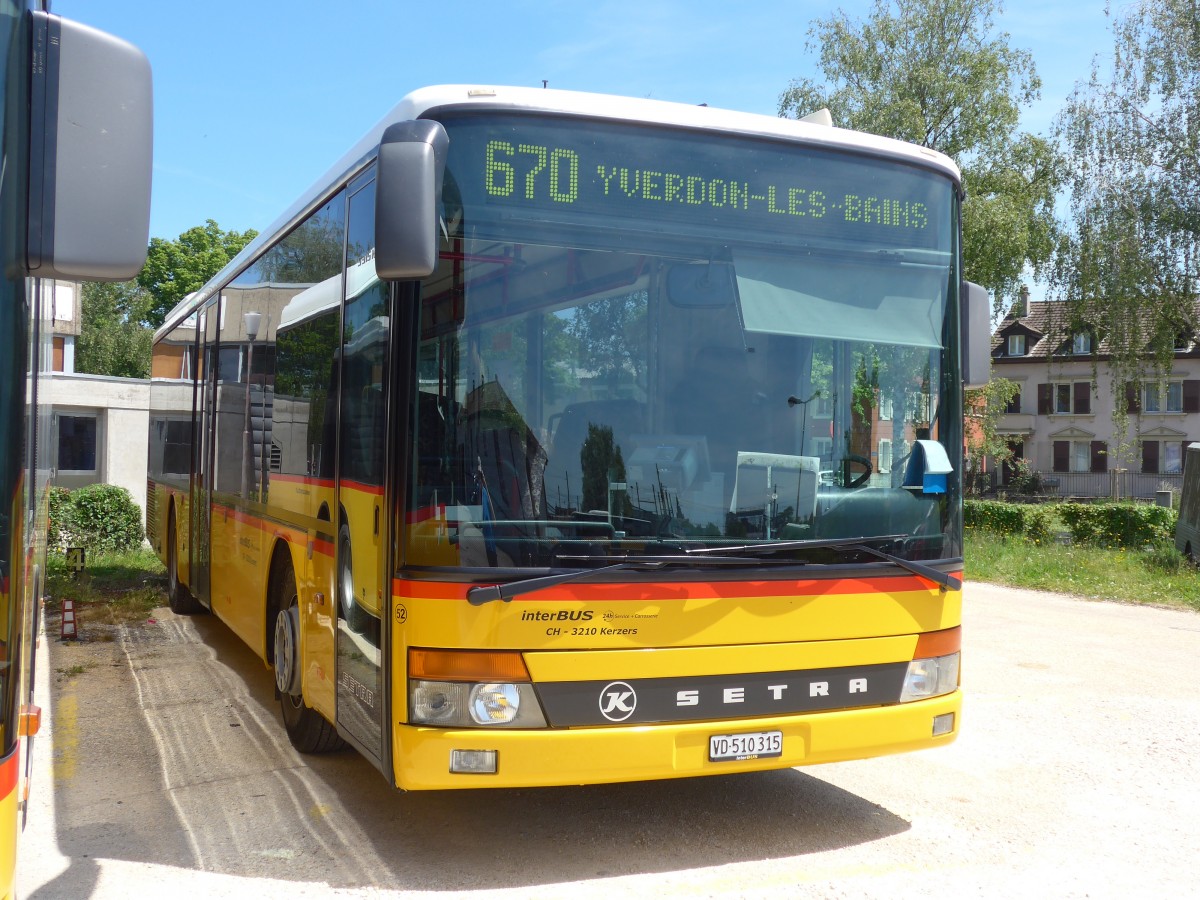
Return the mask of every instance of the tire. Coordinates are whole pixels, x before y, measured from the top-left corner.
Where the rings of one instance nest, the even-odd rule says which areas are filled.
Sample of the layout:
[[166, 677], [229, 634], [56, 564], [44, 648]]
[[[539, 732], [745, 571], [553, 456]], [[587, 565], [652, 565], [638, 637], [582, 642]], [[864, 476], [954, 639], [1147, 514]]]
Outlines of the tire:
[[172, 507], [169, 517], [167, 536], [167, 554], [168, 602], [170, 610], [179, 615], [193, 615], [206, 613], [206, 609], [179, 580], [177, 568], [178, 562], [178, 548], [176, 523], [174, 510]]
[[347, 745], [338, 735], [335, 726], [313, 709], [305, 704], [300, 686], [299, 633], [298, 599], [294, 573], [289, 560], [277, 564], [274, 585], [276, 619], [274, 624], [273, 663], [276, 675], [276, 690], [279, 695], [284, 726], [293, 747], [301, 753], [316, 754], [341, 749]]
[[353, 578], [352, 547], [348, 523], [342, 521], [338, 535], [337, 582], [338, 599], [342, 615], [351, 630], [358, 634], [365, 634], [370, 626], [372, 617], [357, 603]]

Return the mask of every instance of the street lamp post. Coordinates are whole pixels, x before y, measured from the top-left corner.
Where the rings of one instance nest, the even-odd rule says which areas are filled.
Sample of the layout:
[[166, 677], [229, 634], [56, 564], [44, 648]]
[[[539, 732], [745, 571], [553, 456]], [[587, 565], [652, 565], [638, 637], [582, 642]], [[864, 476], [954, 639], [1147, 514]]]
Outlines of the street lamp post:
[[807, 399], [803, 399], [793, 396], [789, 396], [788, 401], [789, 408], [798, 405], [802, 405], [802, 422], [800, 448], [800, 455], [805, 455], [805, 444], [807, 420], [807, 409], [810, 402], [820, 397], [821, 393], [820, 389], [816, 389]]

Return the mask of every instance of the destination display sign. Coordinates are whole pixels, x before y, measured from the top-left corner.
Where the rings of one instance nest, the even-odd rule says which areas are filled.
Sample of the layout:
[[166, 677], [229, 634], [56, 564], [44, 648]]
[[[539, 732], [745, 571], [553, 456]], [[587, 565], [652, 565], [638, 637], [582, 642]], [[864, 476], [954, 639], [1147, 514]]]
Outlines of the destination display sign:
[[539, 116], [489, 114], [444, 119], [450, 138], [448, 169], [462, 200], [466, 221], [523, 215], [554, 220], [630, 220], [659, 231], [670, 225], [749, 230], [778, 236], [819, 237], [910, 248], [949, 250], [953, 189], [947, 176], [892, 160], [778, 141], [715, 133]]

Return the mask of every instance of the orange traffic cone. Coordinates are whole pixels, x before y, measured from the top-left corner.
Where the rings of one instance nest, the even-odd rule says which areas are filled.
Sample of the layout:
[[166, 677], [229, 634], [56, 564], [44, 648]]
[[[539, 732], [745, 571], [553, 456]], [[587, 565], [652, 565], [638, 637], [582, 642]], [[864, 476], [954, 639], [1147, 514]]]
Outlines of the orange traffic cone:
[[61, 626], [60, 637], [64, 640], [71, 640], [76, 639], [77, 635], [74, 601], [70, 599], [62, 599]]

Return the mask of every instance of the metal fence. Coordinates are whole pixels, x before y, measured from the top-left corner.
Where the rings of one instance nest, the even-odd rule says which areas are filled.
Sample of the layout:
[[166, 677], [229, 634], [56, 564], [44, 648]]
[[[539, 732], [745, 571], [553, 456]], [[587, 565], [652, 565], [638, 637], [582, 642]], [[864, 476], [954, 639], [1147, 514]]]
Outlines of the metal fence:
[[[1165, 500], [1164, 492], [1170, 492], [1172, 497], [1177, 497], [1182, 486], [1183, 473], [1160, 474], [1135, 472], [1127, 470], [1116, 470], [1102, 473], [1089, 473], [1039, 472], [1035, 473], [1041, 488], [1037, 495], [1049, 498], [1082, 498], [1131, 499], [1160, 502]], [[993, 486], [987, 493], [1006, 492], [1006, 485], [999, 484]]]

